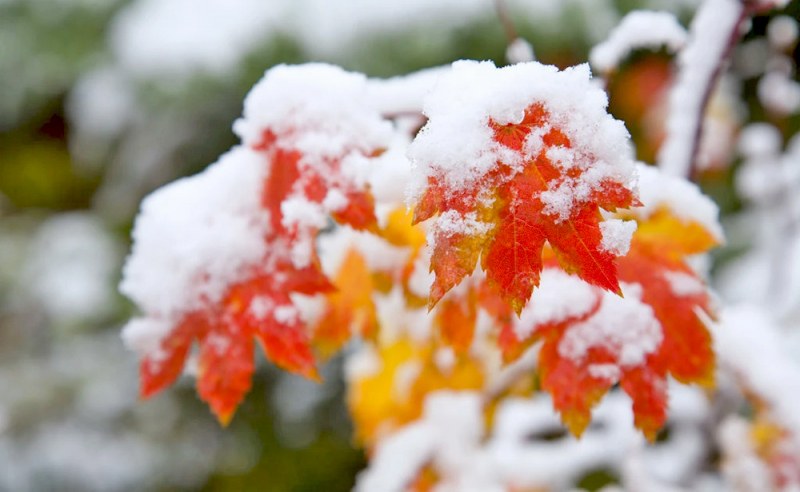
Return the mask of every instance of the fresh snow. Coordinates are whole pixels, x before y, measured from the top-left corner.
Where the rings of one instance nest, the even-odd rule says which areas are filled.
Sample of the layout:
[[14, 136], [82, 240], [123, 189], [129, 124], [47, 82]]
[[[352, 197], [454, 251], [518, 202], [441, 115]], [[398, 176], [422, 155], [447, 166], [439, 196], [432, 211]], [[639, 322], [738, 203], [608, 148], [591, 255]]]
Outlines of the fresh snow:
[[[408, 150], [416, 173], [409, 192], [411, 203], [420, 197], [430, 177], [436, 178], [452, 193], [482, 187], [487, 174], [501, 161], [519, 171], [525, 163], [520, 154], [494, 141], [490, 120], [502, 125], [521, 122], [525, 109], [534, 103], [542, 104], [551, 116], [545, 127], [557, 127], [570, 139], [571, 148], [548, 148], [548, 156], [559, 166], [565, 169], [577, 168], [584, 171], [579, 178], [566, 178], [555, 188], [542, 193], [539, 197], [545, 205], [545, 212], [560, 220], [569, 218], [575, 206], [588, 200], [605, 179], [628, 185], [634, 180], [634, 169], [628, 133], [623, 124], [606, 113], [607, 95], [592, 83], [588, 65], [581, 65], [560, 71], [555, 67], [533, 62], [498, 68], [490, 62], [459, 61], [454, 63], [451, 72], [442, 75], [426, 100], [423, 111], [429, 119]], [[524, 146], [527, 154], [532, 157], [541, 150], [541, 130], [532, 132]]]
[[644, 11], [633, 11], [626, 15], [605, 41], [597, 45], [591, 50], [589, 60], [594, 69], [602, 73], [613, 71], [634, 50], [647, 48], [656, 49], [663, 46], [673, 53], [677, 52], [684, 46], [687, 36], [685, 29], [680, 25], [673, 14], [666, 12]]
[[219, 301], [231, 284], [246, 277], [254, 264], [262, 260], [267, 252], [264, 238], [269, 229], [266, 212], [260, 207], [261, 187], [266, 169], [262, 157], [246, 147], [235, 147], [202, 173], [176, 181], [154, 192], [144, 200], [133, 230], [133, 246], [124, 268], [120, 291], [134, 301], [147, 317], [132, 321], [126, 330], [126, 338], [136, 347], [154, 346], [154, 341], [145, 340], [150, 336], [158, 338], [166, 334], [165, 327], [188, 312]]

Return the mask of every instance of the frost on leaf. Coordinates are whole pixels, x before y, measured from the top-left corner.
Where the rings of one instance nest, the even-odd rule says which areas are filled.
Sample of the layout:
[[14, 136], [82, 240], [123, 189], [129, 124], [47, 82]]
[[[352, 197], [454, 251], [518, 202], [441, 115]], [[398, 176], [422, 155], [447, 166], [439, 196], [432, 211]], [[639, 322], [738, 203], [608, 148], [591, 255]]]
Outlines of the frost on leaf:
[[632, 398], [635, 424], [651, 440], [666, 420], [668, 374], [681, 382], [709, 386], [713, 384], [714, 358], [710, 335], [700, 316], [711, 316], [713, 308], [706, 284], [686, 262], [687, 256], [704, 253], [721, 241], [715, 206], [693, 186], [682, 180], [663, 176], [654, 169], [642, 167], [640, 185], [644, 206], [618, 214], [623, 218], [636, 220], [638, 225], [630, 244], [630, 251], [618, 260], [619, 277], [626, 297], [620, 298], [567, 274], [549, 263], [543, 273], [541, 286], [514, 326], [501, 332], [500, 343], [506, 361], [515, 360], [528, 346], [542, 341], [539, 357], [539, 370], [542, 388], [552, 395], [555, 408], [573, 433], [580, 435], [590, 421], [592, 409], [614, 384], [619, 384]]
[[223, 424], [228, 421], [249, 387], [254, 366], [253, 351], [254, 340], [260, 344], [269, 359], [280, 367], [311, 378], [317, 377], [310, 336], [292, 294], [314, 295], [331, 291], [333, 286], [321, 269], [314, 243], [320, 229], [326, 227], [329, 216], [356, 229], [375, 229], [377, 225], [367, 178], [372, 160], [383, 152], [392, 137], [392, 126], [364, 102], [367, 78], [331, 66], [315, 64], [295, 67], [279, 66], [269, 71], [246, 98], [244, 116], [235, 126], [243, 142], [202, 174], [170, 184], [146, 198], [135, 226], [133, 251], [126, 264], [121, 289], [144, 313], [126, 327], [125, 338], [141, 355], [141, 393], [145, 398], [168, 386], [179, 376], [194, 342], [199, 346], [196, 388]]
[[604, 93], [590, 84], [588, 67], [580, 66], [562, 71], [533, 62], [497, 69], [490, 63], [461, 62], [454, 65], [451, 75], [442, 78], [424, 106], [429, 120], [411, 146], [410, 154], [418, 169], [415, 212], [415, 222], [432, 218], [433, 249], [431, 267], [436, 276], [429, 298], [432, 306], [474, 269], [479, 258], [490, 283], [519, 314], [540, 280], [542, 248], [549, 242], [563, 267], [590, 283], [612, 292], [620, 292], [615, 264], [616, 250], [605, 247], [600, 210], [612, 211], [638, 203], [632, 188], [635, 173], [625, 128], [604, 111], [607, 101]]

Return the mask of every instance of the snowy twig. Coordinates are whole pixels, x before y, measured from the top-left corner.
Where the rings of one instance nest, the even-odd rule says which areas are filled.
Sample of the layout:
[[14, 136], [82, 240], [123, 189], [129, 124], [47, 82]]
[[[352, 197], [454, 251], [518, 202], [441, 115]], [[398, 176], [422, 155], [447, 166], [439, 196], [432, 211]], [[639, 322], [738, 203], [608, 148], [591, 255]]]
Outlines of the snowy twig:
[[679, 57], [680, 72], [670, 95], [669, 118], [667, 122], [667, 136], [659, 155], [659, 165], [668, 174], [693, 178], [696, 171], [698, 155], [703, 134], [703, 120], [708, 103], [726, 66], [728, 58], [741, 36], [741, 26], [756, 9], [749, 4], [743, 4], [735, 0], [709, 0], [702, 4], [690, 28], [690, 41]]

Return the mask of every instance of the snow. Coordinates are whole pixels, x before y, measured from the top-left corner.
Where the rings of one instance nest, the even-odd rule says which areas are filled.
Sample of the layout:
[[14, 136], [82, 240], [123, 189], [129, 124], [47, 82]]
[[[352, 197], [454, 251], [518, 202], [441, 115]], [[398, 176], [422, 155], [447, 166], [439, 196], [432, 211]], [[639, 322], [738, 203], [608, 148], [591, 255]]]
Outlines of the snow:
[[28, 255], [23, 264], [22, 279], [25, 288], [35, 300], [38, 310], [57, 323], [83, 322], [101, 319], [110, 313], [114, 302], [113, 293], [110, 289], [116, 274], [117, 264], [121, 256], [120, 246], [105, 228], [104, 224], [95, 217], [85, 213], [73, 212], [53, 215], [40, 226], [27, 250]]
[[778, 70], [767, 72], [760, 80], [757, 89], [757, 94], [760, 102], [767, 110], [781, 116], [788, 116], [800, 111], [800, 84], [788, 75]]
[[514, 326], [516, 336], [521, 340], [527, 340], [539, 326], [563, 321], [570, 318], [576, 318], [590, 312], [599, 301], [598, 294], [593, 287], [576, 276], [570, 275], [558, 268], [545, 268], [541, 274], [539, 287], [521, 313], [519, 319]]
[[719, 323], [711, 323], [715, 349], [721, 366], [730, 370], [742, 381], [745, 388], [766, 403], [771, 415], [777, 422], [790, 430], [796, 440], [800, 441], [800, 415], [797, 411], [800, 406], [800, 365], [787, 353], [781, 329], [766, 311], [754, 305], [741, 304], [727, 307], [721, 311]]
[[483, 433], [483, 414], [479, 396], [473, 393], [459, 393], [442, 391], [431, 395], [426, 399], [423, 417], [415, 423], [405, 427], [380, 443], [377, 448], [369, 468], [359, 474], [355, 490], [359, 492], [401, 492], [406, 489], [426, 463], [435, 458], [444, 468], [457, 467], [467, 459], [472, 449]]
[[717, 438], [724, 453], [724, 460], [722, 464], [722, 471], [729, 484], [739, 490], [769, 490], [774, 489], [769, 470], [757, 453], [753, 446], [750, 427], [744, 418], [736, 416], [730, 416], [722, 422], [717, 432]]
[[706, 0], [699, 8], [690, 26], [689, 41], [678, 57], [679, 70], [677, 79], [670, 92], [669, 101], [669, 116], [666, 123], [667, 137], [659, 152], [658, 158], [659, 166], [668, 174], [679, 176], [687, 176], [693, 164], [693, 143], [704, 116], [703, 106], [706, 92], [714, 80], [716, 70], [726, 53], [731, 36], [738, 29], [743, 6], [738, 0]]
[[702, 281], [693, 275], [679, 271], [665, 271], [664, 276], [667, 280], [673, 293], [680, 297], [696, 295], [702, 294], [706, 292], [706, 286]]
[[791, 49], [797, 43], [799, 27], [797, 20], [787, 15], [780, 15], [771, 19], [767, 27], [767, 37], [771, 46], [775, 49], [781, 51]]
[[293, 196], [284, 200], [280, 206], [282, 218], [281, 222], [283, 226], [290, 230], [295, 226], [308, 226], [317, 229], [325, 227], [327, 223], [327, 216], [321, 205], [313, 202], [300, 196]]
[[678, 22], [673, 14], [666, 12], [644, 11], [632, 11], [624, 17], [611, 33], [607, 40], [597, 45], [591, 50], [589, 58], [591, 64], [597, 71], [605, 73], [613, 71], [633, 51], [640, 49], [656, 49], [664, 45], [671, 53], [678, 52], [685, 44], [687, 37], [686, 31]]
[[637, 217], [645, 220], [661, 209], [666, 208], [678, 218], [686, 222], [695, 222], [701, 225], [719, 242], [724, 242], [724, 233], [718, 219], [719, 209], [713, 201], [702, 193], [696, 185], [682, 178], [669, 175], [657, 168], [640, 163], [637, 168], [639, 176], [639, 198], [643, 205], [632, 209]]
[[601, 246], [602, 250], [609, 252], [617, 256], [623, 256], [628, 253], [631, 239], [637, 227], [637, 222], [633, 221], [625, 221], [617, 219], [607, 219], [600, 223], [600, 228], [602, 236]]
[[782, 143], [782, 137], [779, 130], [775, 126], [768, 123], [759, 122], [750, 124], [743, 129], [739, 136], [738, 148], [740, 153], [747, 158], [760, 158], [776, 156], [780, 151]]
[[[546, 126], [560, 129], [571, 141], [571, 149], [553, 149], [558, 164], [566, 169], [576, 167], [585, 171], [580, 178], [564, 178], [556, 189], [540, 194], [548, 212], [560, 220], [568, 218], [576, 204], [587, 201], [592, 192], [598, 190], [601, 182], [608, 179], [627, 185], [632, 181], [634, 175], [628, 134], [621, 122], [614, 119], [606, 112], [607, 100], [606, 94], [592, 83], [588, 66], [582, 65], [560, 71], [555, 67], [532, 62], [497, 68], [490, 62], [459, 61], [453, 64], [452, 72], [442, 75], [425, 103], [423, 112], [429, 119], [409, 148], [415, 175], [409, 194], [409, 201], [414, 203], [421, 195], [430, 176], [439, 180], [451, 194], [484, 186], [486, 175], [501, 161], [519, 173], [525, 162], [520, 154], [494, 141], [490, 120], [502, 125], [521, 121], [525, 109], [535, 103], [542, 104], [551, 115]], [[534, 132], [524, 147], [528, 151], [539, 150], [540, 132]]]
[[154, 192], [144, 200], [133, 230], [133, 247], [124, 267], [120, 291], [134, 301], [147, 317], [147, 321], [133, 321], [126, 329], [126, 339], [134, 341], [137, 347], [153, 346], [141, 338], [163, 335], [164, 323], [175, 322], [185, 313], [219, 301], [231, 283], [244, 279], [267, 252], [264, 238], [268, 230], [267, 217], [260, 204], [261, 184], [265, 178], [266, 167], [261, 156], [245, 147], [235, 147], [202, 173], [176, 181]]
[[323, 272], [332, 278], [337, 275], [348, 251], [355, 249], [360, 254], [371, 271], [390, 272], [400, 272], [410, 258], [411, 252], [410, 248], [395, 246], [375, 234], [355, 230], [347, 226], [339, 226], [333, 232], [319, 236], [318, 245]]
[[510, 64], [529, 62], [536, 60], [535, 56], [533, 46], [523, 38], [517, 37], [508, 46], [506, 50], [506, 58]]
[[643, 364], [647, 355], [655, 351], [661, 343], [663, 336], [661, 326], [656, 319], [651, 307], [641, 302], [641, 287], [637, 284], [626, 284], [622, 283], [624, 298], [610, 292], [603, 292], [603, 300], [598, 312], [588, 319], [571, 325], [560, 342], [558, 349], [561, 356], [569, 358], [577, 362], [583, 361], [592, 347], [603, 347], [617, 358], [616, 363], [624, 368]]
[[376, 109], [367, 102], [368, 83], [365, 75], [347, 72], [336, 66], [318, 63], [311, 63], [297, 66], [279, 65], [268, 70], [263, 78], [253, 88], [245, 99], [243, 117], [235, 122], [234, 129], [245, 145], [255, 145], [261, 142], [264, 129], [270, 129], [278, 139], [282, 148], [294, 149], [302, 153], [306, 162], [313, 166], [316, 160], [333, 157], [344, 159], [354, 151], [367, 155], [376, 149], [387, 148], [393, 136], [391, 123], [382, 119]]
[[380, 372], [383, 365], [379, 354], [371, 345], [363, 345], [347, 357], [344, 368], [344, 373], [346, 381], [355, 381], [361, 379], [372, 377]]
[[278, 30], [289, 2], [264, 2], [260, 0], [204, 0], [198, 4], [197, 0], [137, 0], [120, 13], [111, 29], [111, 46], [123, 69], [140, 77], [169, 77], [184, 78], [196, 72], [204, 72], [219, 76], [229, 73], [237, 68], [245, 55]]
[[479, 221], [475, 212], [471, 212], [463, 214], [455, 210], [448, 210], [438, 216], [436, 223], [436, 232], [449, 236], [456, 234], [481, 235], [486, 234], [491, 231], [494, 226], [490, 224]]
[[383, 114], [388, 115], [393, 115], [405, 113], [416, 113], [421, 110], [425, 98], [435, 85], [439, 78], [450, 70], [450, 65], [425, 69], [405, 75], [385, 79], [375, 78], [369, 78], [365, 96], [369, 104]]

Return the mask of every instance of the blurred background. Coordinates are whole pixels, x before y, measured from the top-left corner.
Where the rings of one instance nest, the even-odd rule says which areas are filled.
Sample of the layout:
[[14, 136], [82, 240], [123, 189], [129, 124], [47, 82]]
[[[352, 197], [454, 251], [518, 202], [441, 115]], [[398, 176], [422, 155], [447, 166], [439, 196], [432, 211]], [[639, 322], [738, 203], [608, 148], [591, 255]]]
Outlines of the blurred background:
[[[191, 377], [146, 403], [137, 399], [136, 357], [122, 346], [118, 330], [135, 311], [115, 290], [129, 242], [129, 232], [142, 197], [164, 183], [199, 171], [236, 142], [230, 126], [241, 111], [244, 95], [271, 65], [326, 60], [374, 76], [398, 75], [464, 58], [489, 59], [504, 65], [507, 40], [492, 0], [337, 0], [0, 0], [0, 491], [245, 490], [288, 491], [349, 491], [366, 458], [352, 444], [341, 379], [341, 360], [333, 360], [324, 368], [325, 382], [319, 386], [275, 370], [261, 358], [253, 389], [229, 427], [222, 430], [194, 393]], [[765, 36], [771, 19], [781, 14], [797, 19], [799, 2], [793, 1], [785, 11], [754, 20], [753, 30], [733, 61], [735, 74], [713, 102], [720, 139], [699, 178], [729, 217], [736, 217], [749, 203], [733, 179], [742, 159], [735, 151], [735, 137], [746, 122], [769, 121], [786, 140], [797, 131], [800, 89], [794, 89], [795, 106], [780, 100], [770, 107], [758, 93], [771, 48]], [[519, 34], [533, 44], [538, 60], [563, 67], [586, 61], [590, 47], [603, 39], [623, 15], [634, 8], [668, 9], [686, 24], [699, 0], [508, 0], [507, 5]], [[609, 82], [613, 112], [630, 126], [641, 159], [653, 162], [661, 136], [657, 108], [672, 77], [667, 52], [645, 52], [630, 57]], [[744, 234], [719, 253], [714, 272], [755, 247]], [[782, 48], [784, 58], [797, 60], [795, 40]], [[786, 83], [796, 85], [793, 61]]]

